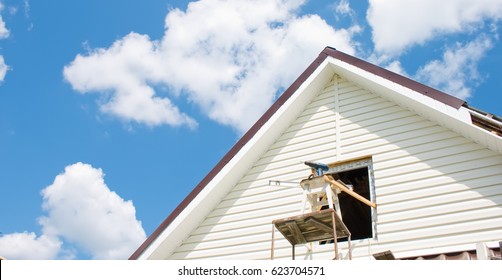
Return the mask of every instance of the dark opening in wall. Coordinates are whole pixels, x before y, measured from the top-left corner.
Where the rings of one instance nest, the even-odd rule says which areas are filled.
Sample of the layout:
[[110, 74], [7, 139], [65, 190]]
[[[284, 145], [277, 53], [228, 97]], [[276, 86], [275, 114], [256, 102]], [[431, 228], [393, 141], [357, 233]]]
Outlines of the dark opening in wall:
[[[369, 238], [373, 237], [372, 212], [371, 207], [344, 192], [338, 194], [342, 219], [345, 224], [351, 233], [351, 239], [354, 240]], [[368, 167], [363, 167], [355, 169], [333, 173], [328, 173], [331, 175], [337, 180], [341, 180], [347, 186], [352, 186], [353, 190], [360, 195], [371, 201], [369, 177]], [[333, 240], [320, 242], [320, 244], [332, 243]], [[322, 209], [328, 208], [328, 206], [323, 206]], [[344, 241], [344, 239], [340, 239], [339, 241]]]

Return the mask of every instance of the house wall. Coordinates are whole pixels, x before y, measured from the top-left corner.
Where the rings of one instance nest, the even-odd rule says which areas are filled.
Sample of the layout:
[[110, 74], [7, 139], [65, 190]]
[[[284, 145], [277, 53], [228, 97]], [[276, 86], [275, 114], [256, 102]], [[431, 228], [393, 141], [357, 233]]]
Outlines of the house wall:
[[[336, 75], [331, 81], [226, 196], [221, 202], [175, 251], [169, 259], [213, 258], [218, 259], [270, 259], [272, 220], [299, 214], [302, 195], [300, 188], [276, 187], [269, 186], [269, 180], [293, 181], [298, 182], [309, 175], [310, 171], [302, 162], [308, 160], [330, 163], [365, 156], [372, 156], [375, 180], [376, 224], [375, 238], [353, 241], [353, 258], [368, 258], [373, 253], [391, 249], [396, 256], [411, 256], [426, 252], [446, 250], [456, 247], [481, 242], [502, 239], [502, 156], [483, 147], [408, 110], [402, 108]], [[302, 246], [297, 246], [297, 259], [333, 259], [332, 245], [315, 245], [311, 254]], [[290, 258], [292, 246], [276, 231], [275, 258]], [[347, 242], [342, 242], [340, 251], [345, 258]]]

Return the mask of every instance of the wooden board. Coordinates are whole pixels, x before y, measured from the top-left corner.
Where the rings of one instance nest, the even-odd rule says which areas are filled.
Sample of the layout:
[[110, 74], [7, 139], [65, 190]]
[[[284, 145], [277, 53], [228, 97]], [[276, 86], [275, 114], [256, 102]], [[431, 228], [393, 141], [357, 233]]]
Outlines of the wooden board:
[[332, 215], [334, 213], [337, 239], [348, 237], [350, 236], [350, 232], [338, 215], [333, 209], [326, 209], [301, 215], [294, 216], [282, 219], [274, 220], [273, 223], [278, 231], [293, 245], [326, 240], [333, 239], [333, 220]]

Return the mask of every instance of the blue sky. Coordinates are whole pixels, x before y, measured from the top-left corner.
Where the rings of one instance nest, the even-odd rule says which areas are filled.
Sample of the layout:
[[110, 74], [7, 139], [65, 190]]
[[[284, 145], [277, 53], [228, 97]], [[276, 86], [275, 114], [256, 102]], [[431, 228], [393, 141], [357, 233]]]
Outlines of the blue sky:
[[126, 259], [214, 166], [252, 124], [327, 45], [387, 68], [464, 99], [472, 106], [502, 116], [502, 74], [499, 70], [502, 60], [500, 37], [502, 1], [435, 1], [282, 1], [276, 0], [238, 1], [209, 0], [197, 1], [83, 0], [67, 1], [0, 0], [0, 206], [0, 255], [12, 259]]

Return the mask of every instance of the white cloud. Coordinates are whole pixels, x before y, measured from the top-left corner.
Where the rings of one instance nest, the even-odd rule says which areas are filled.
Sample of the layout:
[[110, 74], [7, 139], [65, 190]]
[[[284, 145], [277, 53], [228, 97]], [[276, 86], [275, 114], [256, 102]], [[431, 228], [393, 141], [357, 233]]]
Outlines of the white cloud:
[[[3, 82], [5, 78], [7, 72], [9, 68], [6, 63], [5, 64], [4, 58], [1, 54], [0, 56], [0, 82]], [[0, 14], [0, 39], [4, 39], [6, 38], [10, 35], [10, 31], [6, 28], [6, 25], [4, 21], [3, 22], [3, 18]], [[0, 12], [2, 12], [4, 7], [2, 3], [0, 1]]]
[[406, 72], [406, 71], [401, 64], [401, 62], [397, 60], [395, 60], [391, 62], [386, 66], [384, 67], [390, 71], [394, 72], [403, 76], [409, 76]]
[[153, 126], [163, 124], [168, 124], [173, 126], [184, 125], [195, 126], [196, 122], [189, 117], [179, 111], [176, 107], [172, 105], [169, 99], [156, 96], [154, 90], [150, 84], [160, 82], [160, 78], [164, 73], [158, 50], [157, 42], [151, 42], [147, 36], [132, 33], [114, 43], [109, 49], [96, 49], [86, 56], [78, 55], [64, 70], [65, 77], [72, 85], [74, 89], [83, 93], [87, 92], [96, 91], [104, 93], [113, 92], [108, 100], [103, 103], [101, 107], [102, 111], [118, 116], [124, 119], [138, 122]]
[[140, 223], [136, 218], [135, 209], [131, 201], [125, 201], [119, 196], [108, 188], [103, 179], [104, 175], [101, 169], [97, 169], [87, 164], [77, 163], [66, 167], [64, 172], [56, 177], [53, 183], [42, 191], [43, 201], [43, 208], [48, 214], [39, 219], [42, 233], [38, 238], [35, 233], [16, 233], [3, 235], [0, 239], [0, 254], [9, 259], [37, 259], [70, 258], [77, 252], [82, 252], [88, 254], [94, 259], [127, 259], [147, 236]]
[[351, 17], [353, 19], [355, 15], [355, 11], [351, 8], [349, 3], [348, 0], [341, 0], [337, 3], [335, 3], [334, 8], [336, 13], [342, 15], [347, 15]]
[[4, 79], [9, 68], [5, 63], [4, 58], [1, 54], [0, 56], [0, 81], [1, 83]]
[[52, 238], [45, 235], [38, 237], [33, 233], [24, 232], [22, 233], [17, 233], [7, 234], [0, 236], [0, 255], [9, 259], [31, 259], [35, 260], [46, 259], [55, 259], [58, 255], [61, 249], [61, 242], [56, 238]]
[[408, 47], [417, 44], [422, 44], [436, 36], [446, 34], [461, 32], [470, 32], [484, 24], [484, 20], [500, 20], [502, 17], [502, 0], [486, 0], [482, 1], [460, 0], [443, 0], [439, 2], [434, 0], [410, 0], [406, 1], [398, 0], [388, 0], [384, 1], [370, 0], [367, 15], [368, 21], [373, 30], [373, 40], [376, 51], [385, 53], [398, 54]]
[[[3, 39], [8, 37], [10, 33], [10, 32], [7, 28], [2, 16], [0, 14], [0, 39]], [[2, 12], [4, 7], [3, 6], [3, 5], [0, 1], [0, 12]]]
[[102, 170], [94, 168], [87, 164], [77, 163], [66, 167], [64, 173], [57, 176], [52, 184], [42, 191], [44, 201], [43, 206], [44, 210], [48, 212], [47, 216], [40, 218], [39, 222], [43, 228], [43, 233], [48, 236], [59, 236], [63, 239], [76, 245], [89, 253], [96, 259], [118, 259], [127, 258], [140, 244], [146, 236], [140, 222], [136, 220], [134, 207], [131, 201], [125, 201], [114, 192], [110, 191], [104, 181]]
[[[95, 50], [86, 55], [80, 55], [64, 69], [65, 76], [75, 89], [83, 93], [95, 91], [109, 96], [100, 108], [105, 112], [130, 120], [151, 125], [195, 125], [195, 121], [174, 103], [177, 98], [185, 98], [213, 120], [232, 127], [241, 132], [245, 131], [270, 105], [276, 97], [276, 90], [288, 86], [325, 46], [329, 45], [349, 53], [354, 53], [351, 40], [354, 30], [346, 29], [335, 30], [317, 15], [299, 15], [298, 10], [304, 1], [261, 0], [245, 1], [204, 0], [190, 3], [185, 12], [178, 9], [171, 10], [166, 17], [166, 29], [163, 39], [154, 42], [146, 36], [132, 33], [116, 42], [109, 48]], [[161, 96], [158, 87], [169, 88], [170, 96]]]
[[440, 89], [461, 99], [465, 99], [471, 96], [471, 87], [482, 81], [482, 78], [477, 69], [477, 64], [487, 51], [492, 48], [493, 44], [491, 40], [486, 36], [480, 35], [477, 39], [466, 44], [456, 43], [454, 47], [446, 49], [441, 60], [435, 60], [430, 62], [418, 70], [416, 76], [417, 79], [427, 84]]

